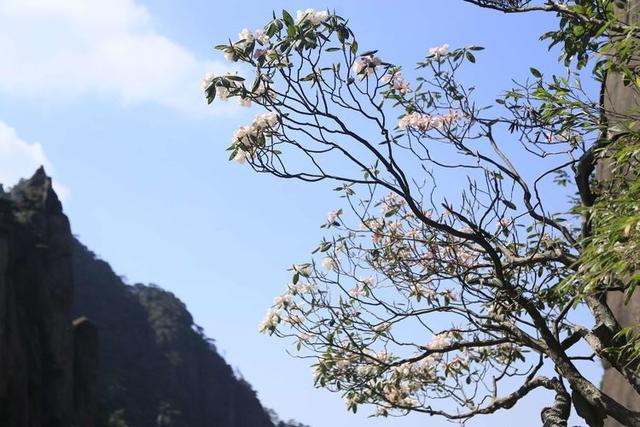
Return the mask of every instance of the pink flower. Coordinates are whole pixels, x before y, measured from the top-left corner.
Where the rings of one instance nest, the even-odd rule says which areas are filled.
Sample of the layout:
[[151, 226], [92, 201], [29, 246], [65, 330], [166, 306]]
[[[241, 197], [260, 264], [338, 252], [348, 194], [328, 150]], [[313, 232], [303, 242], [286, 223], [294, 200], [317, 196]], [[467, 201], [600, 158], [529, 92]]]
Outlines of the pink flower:
[[411, 127], [421, 131], [425, 131], [433, 129], [440, 129], [446, 125], [450, 126], [460, 120], [460, 116], [456, 111], [451, 111], [443, 115], [435, 116], [416, 112], [405, 114], [399, 121], [398, 127], [403, 128], [407, 128]]
[[396, 71], [396, 72], [384, 75], [382, 79], [383, 83], [389, 83], [390, 87], [395, 90], [399, 91], [400, 93], [404, 94], [411, 91], [409, 84], [403, 77], [401, 71]]
[[366, 291], [362, 288], [358, 287], [355, 287], [349, 291], [349, 295], [354, 299], [366, 295]]
[[334, 223], [339, 214], [337, 210], [332, 210], [327, 213], [327, 219], [329, 223]]
[[378, 66], [382, 64], [382, 60], [378, 57], [372, 54], [372, 55], [363, 56], [359, 58], [355, 61], [353, 66], [353, 70], [356, 74], [364, 76], [373, 74]]

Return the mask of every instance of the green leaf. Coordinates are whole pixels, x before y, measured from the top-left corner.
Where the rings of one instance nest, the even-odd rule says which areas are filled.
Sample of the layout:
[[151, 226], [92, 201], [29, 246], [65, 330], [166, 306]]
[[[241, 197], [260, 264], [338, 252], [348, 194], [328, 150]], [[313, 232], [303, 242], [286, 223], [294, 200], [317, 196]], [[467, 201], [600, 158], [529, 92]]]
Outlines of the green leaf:
[[509, 208], [513, 210], [516, 210], [517, 208], [515, 204], [510, 201], [503, 199], [502, 202]]
[[530, 67], [530, 71], [533, 76], [537, 78], [541, 78], [542, 77], [542, 73], [540, 71], [533, 67]]
[[468, 51], [464, 54], [466, 54], [466, 58], [472, 63], [475, 63], [476, 61], [475, 56], [470, 52]]
[[379, 51], [377, 50], [372, 50], [364, 52], [360, 55], [361, 57], [373, 55]]
[[241, 82], [246, 80], [243, 77], [235, 75], [226, 75], [228, 76], [224, 76], [229, 80], [235, 81], [239, 81]]
[[283, 20], [287, 26], [291, 26], [294, 25], [294, 21], [291, 15], [285, 10], [282, 11], [282, 16]]

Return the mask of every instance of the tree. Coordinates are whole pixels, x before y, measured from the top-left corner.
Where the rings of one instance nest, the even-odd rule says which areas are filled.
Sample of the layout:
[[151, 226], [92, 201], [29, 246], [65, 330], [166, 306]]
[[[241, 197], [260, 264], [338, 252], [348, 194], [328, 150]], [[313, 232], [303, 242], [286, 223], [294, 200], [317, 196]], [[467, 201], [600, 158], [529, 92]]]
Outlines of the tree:
[[[638, 51], [638, 27], [617, 19], [615, 7], [624, 2], [609, 0], [544, 1], [465, 0], [476, 5], [512, 13], [538, 11], [557, 14], [560, 28], [541, 37], [562, 48], [566, 74], [547, 76], [531, 67], [531, 78], [508, 89], [492, 103], [482, 103], [458, 77], [462, 69], [473, 66], [482, 47], [433, 47], [417, 67], [420, 72], [413, 83], [406, 80], [399, 65], [383, 61], [376, 50], [362, 51], [345, 18], [327, 11], [299, 10], [295, 19], [285, 10], [255, 33], [243, 29], [237, 42], [216, 46], [229, 60], [243, 63], [256, 72], [251, 84], [238, 74], [208, 75], [202, 85], [208, 101], [237, 97], [243, 105], [257, 104], [269, 111], [235, 132], [229, 158], [250, 165], [255, 171], [305, 181], [335, 180], [344, 208], [327, 212], [326, 233], [310, 262], [291, 266], [292, 282], [275, 301], [259, 328], [264, 332], [295, 339], [299, 350], [316, 359], [314, 370], [317, 385], [340, 392], [353, 412], [362, 404], [374, 404], [379, 415], [421, 412], [459, 421], [509, 408], [535, 389], [550, 389], [556, 399], [540, 412], [544, 425], [565, 425], [572, 407], [593, 427], [609, 416], [626, 425], [640, 426], [640, 414], [628, 409], [587, 380], [576, 361], [603, 361], [612, 365], [640, 393], [638, 337], [634, 328], [621, 328], [606, 303], [606, 294], [621, 291], [630, 296], [640, 280], [638, 241], [640, 234], [639, 180], [633, 176], [599, 182], [592, 177], [597, 162], [607, 158], [615, 170], [636, 171], [640, 150], [637, 116], [605, 110], [605, 89], [592, 95], [580, 79], [587, 78], [601, 83], [613, 72], [636, 92], [640, 84], [634, 61]], [[562, 195], [574, 195], [571, 202], [558, 206]], [[448, 195], [437, 186], [444, 182]], [[608, 121], [615, 114], [615, 127]]]

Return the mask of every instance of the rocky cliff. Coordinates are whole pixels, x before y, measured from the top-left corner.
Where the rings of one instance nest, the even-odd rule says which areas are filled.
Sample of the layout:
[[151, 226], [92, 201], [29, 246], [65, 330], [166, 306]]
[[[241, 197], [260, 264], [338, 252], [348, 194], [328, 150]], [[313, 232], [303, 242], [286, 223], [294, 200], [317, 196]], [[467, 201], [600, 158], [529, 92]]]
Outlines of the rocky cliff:
[[44, 170], [40, 168], [31, 179], [22, 181], [9, 192], [0, 189], [0, 427], [275, 427], [303, 426], [276, 421], [271, 412], [263, 408], [251, 386], [236, 375], [194, 321], [182, 302], [171, 293], [152, 285], [126, 285], [107, 263], [99, 259], [71, 234], [68, 220]]
[[201, 426], [250, 427], [273, 427], [272, 422], [248, 383], [236, 377], [231, 368], [216, 351], [212, 343], [194, 323], [184, 304], [171, 293], [154, 286], [135, 285], [129, 287], [115, 274], [107, 263], [102, 261], [76, 240], [73, 244], [73, 269], [75, 281], [74, 315], [90, 315], [98, 330], [100, 340], [98, 390], [99, 425], [124, 425], [140, 427], [173, 426], [197, 427]]
[[[68, 221], [43, 169], [39, 169], [31, 179], [22, 181], [8, 193], [0, 190], [0, 425], [8, 427], [64, 427], [79, 425], [90, 427], [94, 417], [95, 388], [90, 376], [83, 379], [79, 388], [75, 373], [81, 374], [87, 367], [91, 367], [91, 355], [95, 353], [95, 340], [86, 339], [96, 335], [93, 326], [88, 320], [72, 324], [71, 311], [73, 282], [71, 257], [72, 251], [72, 239]], [[80, 336], [73, 337], [80, 330]]]
[[[614, 125], [618, 121], [618, 117], [640, 115], [640, 94], [631, 86], [625, 85], [621, 76], [613, 73], [608, 75], [605, 83], [603, 105], [604, 109], [608, 112], [607, 119], [610, 125]], [[605, 371], [602, 382], [602, 390], [631, 410], [640, 411], [640, 396], [615, 369], [605, 365]], [[640, 325], [640, 293], [636, 291], [629, 302], [625, 302], [623, 293], [617, 292], [607, 294], [607, 303], [622, 326]], [[620, 10], [620, 20], [631, 23], [640, 23], [640, 0], [629, 0], [625, 5], [624, 10]], [[597, 178], [605, 181], [611, 178], [613, 172], [608, 162], [604, 161], [598, 165]], [[605, 427], [619, 427], [623, 425], [608, 417], [605, 421]], [[636, 57], [634, 61], [636, 66], [640, 66], [640, 58]]]

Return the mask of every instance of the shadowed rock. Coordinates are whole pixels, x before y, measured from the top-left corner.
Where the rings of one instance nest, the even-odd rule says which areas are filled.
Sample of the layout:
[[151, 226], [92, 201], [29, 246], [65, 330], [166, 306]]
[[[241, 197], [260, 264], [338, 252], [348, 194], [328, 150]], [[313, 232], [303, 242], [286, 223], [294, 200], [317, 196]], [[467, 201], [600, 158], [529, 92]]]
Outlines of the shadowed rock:
[[[44, 169], [40, 167], [30, 179], [21, 181], [8, 192], [0, 191], [0, 427], [68, 427], [74, 425], [74, 354], [83, 352], [78, 349], [80, 342], [74, 347], [70, 314], [73, 295], [73, 284], [71, 254], [72, 237], [67, 217], [63, 214], [61, 204]], [[85, 407], [90, 408], [91, 402], [84, 402]]]

